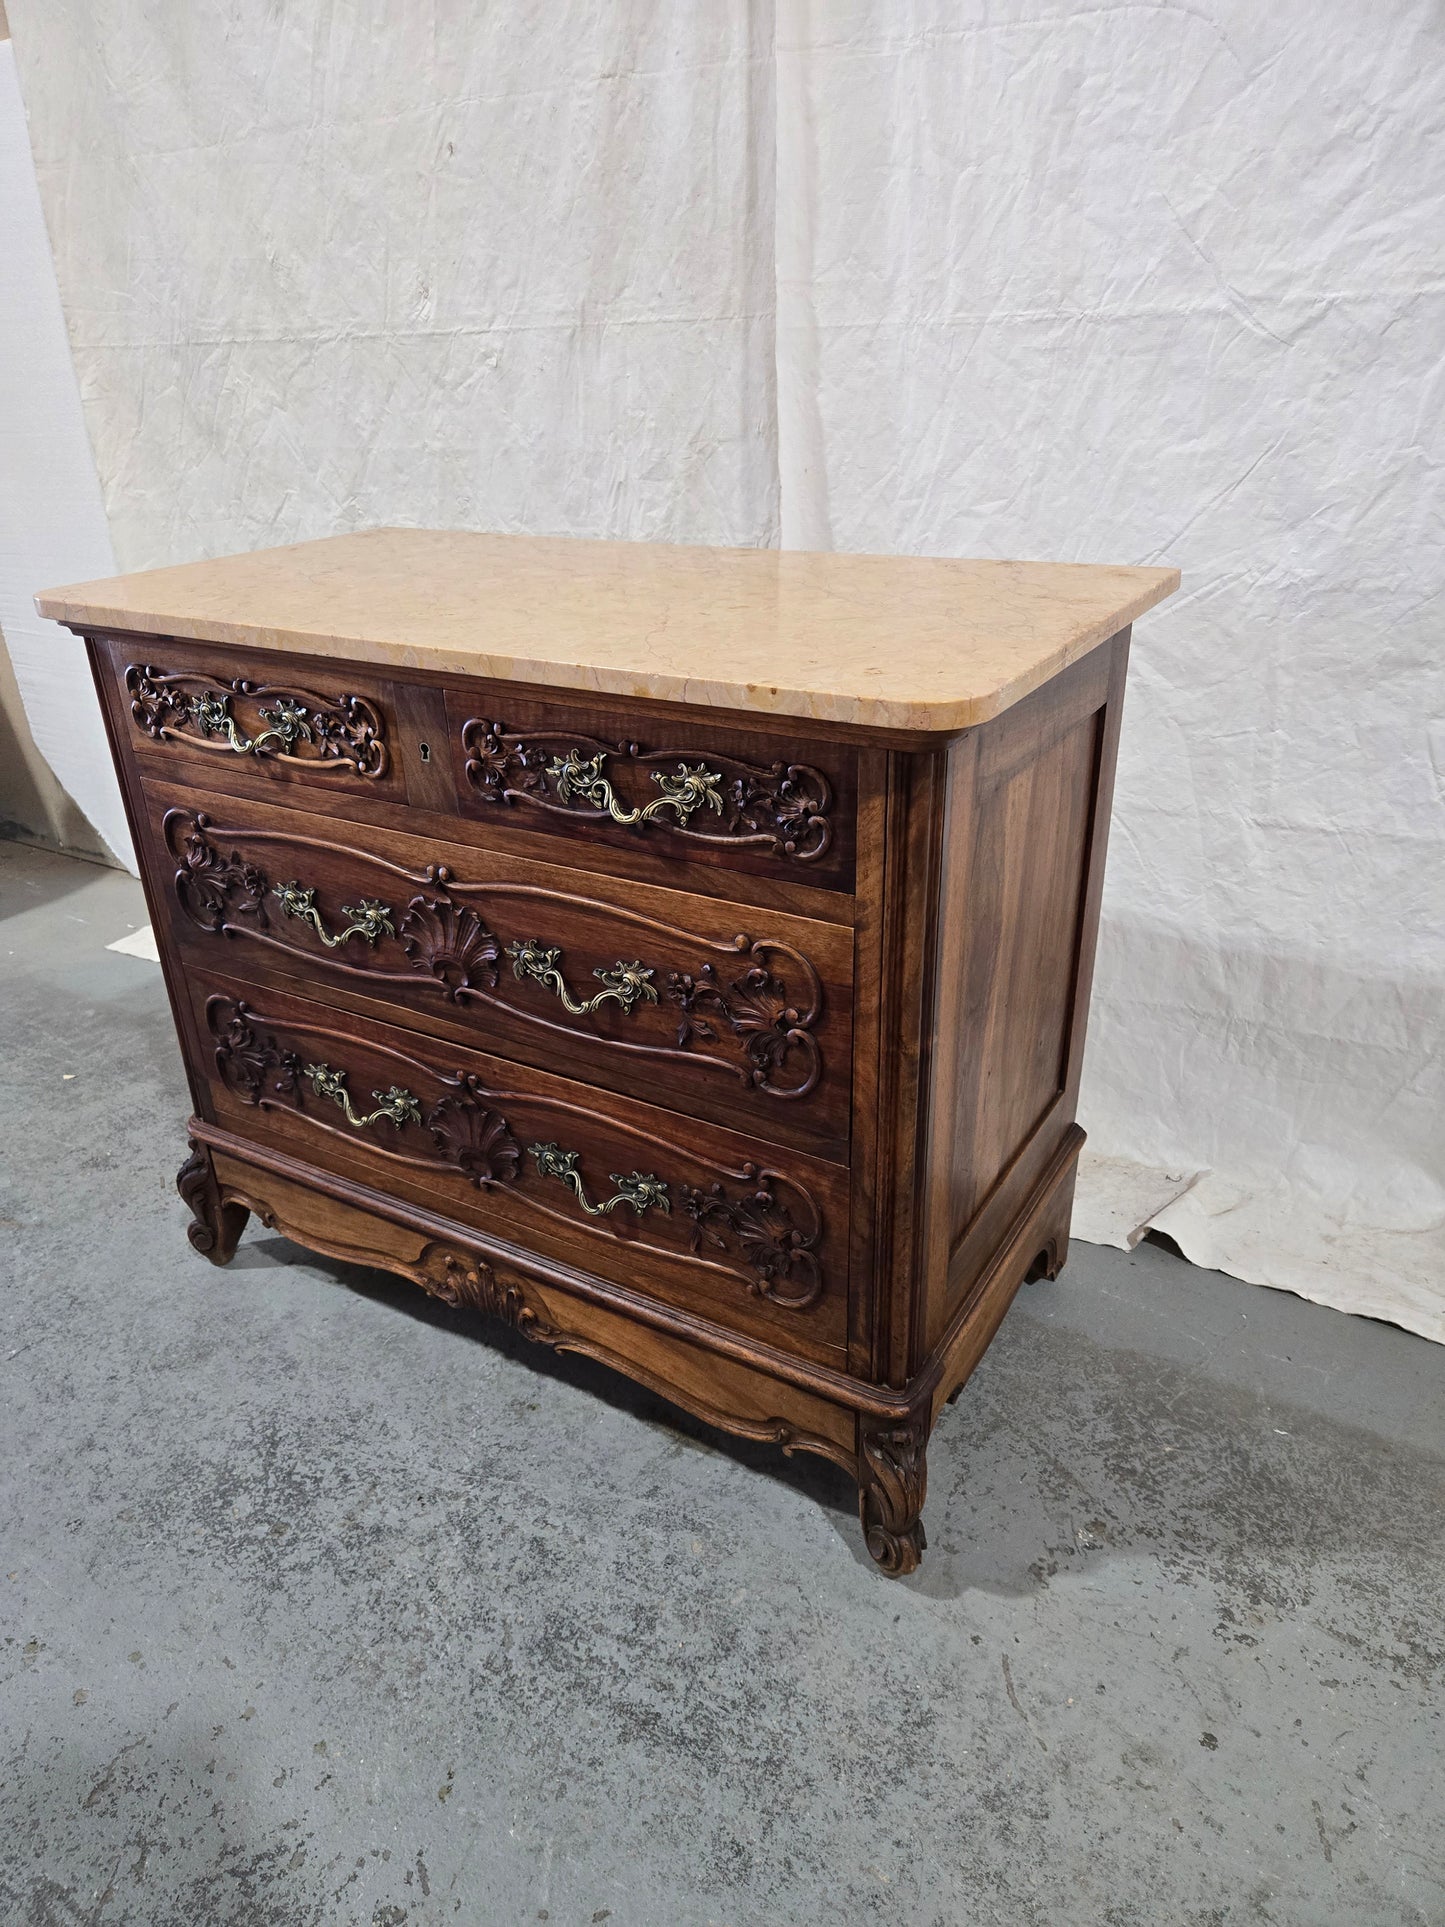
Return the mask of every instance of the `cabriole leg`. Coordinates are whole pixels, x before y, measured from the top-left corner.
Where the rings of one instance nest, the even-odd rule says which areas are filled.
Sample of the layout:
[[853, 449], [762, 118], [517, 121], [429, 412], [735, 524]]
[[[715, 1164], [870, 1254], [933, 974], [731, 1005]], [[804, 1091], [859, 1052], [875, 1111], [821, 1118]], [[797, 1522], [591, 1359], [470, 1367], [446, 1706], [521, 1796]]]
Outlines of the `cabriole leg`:
[[901, 1576], [915, 1571], [927, 1542], [920, 1517], [926, 1492], [926, 1451], [928, 1428], [923, 1417], [900, 1422], [860, 1419], [858, 1459], [859, 1513], [869, 1554], [886, 1574]]
[[209, 1151], [188, 1139], [190, 1154], [177, 1174], [177, 1190], [196, 1220], [187, 1229], [192, 1246], [216, 1265], [225, 1265], [233, 1255], [250, 1214], [246, 1206], [222, 1201]]

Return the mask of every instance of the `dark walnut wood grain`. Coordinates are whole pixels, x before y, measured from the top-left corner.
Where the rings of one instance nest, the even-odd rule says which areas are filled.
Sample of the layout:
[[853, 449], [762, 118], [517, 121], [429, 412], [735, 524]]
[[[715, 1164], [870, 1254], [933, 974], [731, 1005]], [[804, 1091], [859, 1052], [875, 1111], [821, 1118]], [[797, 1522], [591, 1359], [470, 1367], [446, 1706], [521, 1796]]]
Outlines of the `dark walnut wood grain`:
[[543, 706], [509, 702], [510, 724], [494, 701], [488, 713], [458, 717], [467, 704], [454, 697], [449, 706], [461, 752], [462, 803], [496, 814], [508, 809], [531, 814], [552, 831], [617, 841], [647, 832], [655, 839], [675, 839], [694, 853], [727, 861], [769, 859], [834, 876], [852, 840], [852, 797], [837, 795], [834, 782], [820, 767], [779, 756], [760, 763], [718, 729], [677, 728], [651, 745], [626, 732], [601, 736]]
[[168, 909], [177, 944], [201, 966], [245, 967], [266, 982], [294, 978], [318, 995], [345, 995], [356, 1009], [393, 1018], [401, 1005], [417, 1025], [597, 1082], [625, 1094], [645, 1076], [655, 1100], [846, 1160], [850, 1101], [853, 933], [850, 927], [806, 922], [773, 910], [750, 914], [741, 929], [739, 906], [602, 878], [581, 887], [576, 873], [448, 843], [372, 831], [359, 836], [324, 818], [165, 785], [146, 785], [157, 868], [169, 866]]
[[198, 1251], [225, 1263], [250, 1213], [321, 1252], [388, 1267], [462, 1313], [498, 1319], [533, 1342], [601, 1360], [722, 1428], [842, 1464], [857, 1483], [864, 1544], [883, 1571], [906, 1576], [923, 1556], [928, 1442], [1027, 1278], [1056, 1276], [1065, 1262], [1080, 1133], [1075, 1116], [1129, 637], [1125, 631], [987, 724], [946, 738], [779, 726], [779, 720], [574, 697], [152, 638], [97, 638], [91, 650], [192, 1085], [191, 1152], [178, 1179]]
[[846, 1346], [847, 1173], [792, 1150], [767, 1146], [517, 1064], [371, 1022], [361, 1023], [294, 996], [191, 974], [195, 1019], [209, 1049], [205, 1114], [311, 1162], [421, 1200], [439, 1198], [460, 1223], [503, 1227], [558, 1256], [576, 1255], [591, 1268], [807, 1354], [842, 1362]]
[[120, 746], [154, 774], [394, 828], [445, 833], [437, 823], [408, 821], [413, 812], [451, 820], [452, 836], [552, 862], [568, 861], [579, 844], [587, 850], [587, 868], [669, 884], [694, 871], [692, 886], [765, 899], [768, 880], [798, 900], [851, 890], [856, 842], [857, 746], [848, 736], [805, 736], [779, 719], [725, 719], [664, 704], [605, 710], [586, 697], [529, 694], [519, 687], [421, 672], [405, 677], [335, 661], [150, 636], [105, 634], [89, 637], [100, 687]]

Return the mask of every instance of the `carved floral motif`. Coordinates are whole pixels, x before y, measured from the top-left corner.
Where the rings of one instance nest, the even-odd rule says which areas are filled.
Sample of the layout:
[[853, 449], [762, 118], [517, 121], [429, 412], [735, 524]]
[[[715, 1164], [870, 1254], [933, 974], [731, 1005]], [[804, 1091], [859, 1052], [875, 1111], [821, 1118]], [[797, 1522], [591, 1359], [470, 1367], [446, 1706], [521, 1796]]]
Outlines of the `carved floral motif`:
[[720, 1182], [705, 1188], [679, 1186], [679, 1208], [692, 1222], [690, 1246], [695, 1253], [706, 1245], [721, 1250], [735, 1249], [755, 1274], [749, 1290], [787, 1308], [801, 1308], [813, 1302], [821, 1291], [822, 1277], [816, 1250], [822, 1232], [821, 1220], [810, 1199], [800, 1192], [808, 1206], [811, 1222], [800, 1222], [777, 1192], [777, 1175], [744, 1167], [752, 1187], [739, 1196], [731, 1195]]
[[215, 1055], [218, 1072], [227, 1086], [250, 1104], [289, 1099], [299, 1105], [305, 1067], [300, 1053], [283, 1048], [274, 1037], [260, 1034], [251, 1021], [251, 1014], [245, 1004], [215, 997], [208, 1006], [208, 1021], [218, 1040]]
[[[150, 664], [131, 664], [124, 673], [134, 723], [154, 740], [178, 740], [203, 749], [353, 769], [361, 778], [382, 778], [390, 765], [382, 721], [375, 707], [363, 697], [344, 693], [333, 698], [283, 686], [255, 684], [244, 678], [223, 680], [195, 672], [165, 672]], [[244, 727], [237, 713], [238, 706], [246, 713]]]
[[[821, 1074], [821, 1054], [812, 1030], [821, 1004], [821, 989], [810, 965], [794, 951], [787, 952], [812, 992], [808, 1002], [801, 1006], [789, 997], [786, 983], [760, 962], [755, 962], [739, 977], [726, 983], [711, 963], [705, 963], [694, 973], [670, 973], [666, 994], [681, 1010], [677, 1034], [679, 1047], [687, 1048], [696, 1040], [717, 1041], [720, 1025], [726, 1027], [743, 1047], [749, 1082], [775, 1096], [802, 1097], [815, 1088]], [[779, 950], [781, 946], [751, 945], [754, 956]]]
[[190, 918], [203, 929], [218, 931], [232, 917], [255, 918], [264, 923], [267, 880], [261, 871], [234, 851], [224, 855], [205, 836], [210, 819], [198, 811], [179, 851], [180, 865], [173, 880], [177, 896]]
[[[472, 718], [462, 726], [466, 777], [478, 799], [493, 804], [524, 802], [558, 812], [641, 824], [645, 814], [656, 820], [660, 803], [622, 813], [610, 783], [601, 781], [602, 762], [675, 765], [701, 785], [702, 766], [689, 766], [685, 750], [645, 750], [636, 742], [608, 743], [555, 731], [523, 737], [498, 720]], [[669, 827], [677, 835], [760, 848], [802, 862], [817, 860], [832, 846], [832, 787], [818, 769], [780, 762], [763, 767], [708, 750], [707, 760], [720, 766], [721, 793], [711, 779], [696, 795], [709, 804], [695, 828], [690, 821], [692, 792], [686, 817]], [[666, 777], [663, 797], [679, 778]], [[579, 781], [578, 771], [590, 774], [591, 782]]]

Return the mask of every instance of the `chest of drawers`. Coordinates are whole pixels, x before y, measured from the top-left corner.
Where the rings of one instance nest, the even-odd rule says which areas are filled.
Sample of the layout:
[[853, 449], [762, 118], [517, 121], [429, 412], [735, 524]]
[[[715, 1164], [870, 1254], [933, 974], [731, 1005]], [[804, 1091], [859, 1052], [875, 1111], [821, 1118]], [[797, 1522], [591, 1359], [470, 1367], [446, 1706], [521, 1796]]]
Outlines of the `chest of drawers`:
[[191, 1084], [190, 1152], [178, 1177], [197, 1250], [225, 1264], [250, 1214], [314, 1250], [393, 1269], [449, 1303], [502, 1319], [537, 1343], [599, 1359], [728, 1431], [834, 1459], [856, 1479], [867, 1549], [887, 1572], [912, 1571], [922, 1551], [927, 1439], [1026, 1279], [1063, 1264], [1080, 1131], [1074, 1121], [1130, 624], [1178, 583], [1174, 571], [727, 552], [406, 531], [378, 531], [48, 592], [37, 605], [87, 638]]

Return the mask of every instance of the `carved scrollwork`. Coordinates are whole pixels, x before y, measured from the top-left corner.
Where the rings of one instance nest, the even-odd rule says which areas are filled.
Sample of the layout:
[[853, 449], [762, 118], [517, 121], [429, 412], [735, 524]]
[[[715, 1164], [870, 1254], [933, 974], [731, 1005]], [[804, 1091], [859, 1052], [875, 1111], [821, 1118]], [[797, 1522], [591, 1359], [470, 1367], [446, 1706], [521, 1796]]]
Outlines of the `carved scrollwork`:
[[[666, 995], [682, 1011], [677, 1032], [679, 1047], [691, 1046], [695, 1039], [716, 1040], [723, 1025], [742, 1046], [747, 1067], [742, 1073], [753, 1085], [775, 1096], [798, 1098], [814, 1090], [821, 1074], [821, 1054], [813, 1031], [822, 1007], [821, 985], [811, 964], [790, 946], [752, 942], [740, 935], [734, 942], [756, 960], [738, 977], [725, 982], [711, 963], [705, 963], [694, 973], [670, 973]], [[762, 958], [786, 956], [804, 996], [789, 995], [787, 983]]]
[[[216, 933], [232, 917], [266, 922], [265, 902], [268, 886], [264, 874], [235, 851], [224, 855], [205, 835], [211, 821], [205, 813], [199, 812], [189, 819], [191, 827], [182, 840], [174, 883], [177, 898], [190, 919], [202, 928]], [[184, 815], [174, 811], [165, 819], [168, 833], [173, 819]]]
[[[786, 764], [756, 765], [712, 751], [704, 753], [719, 769], [688, 761], [689, 752], [677, 749], [645, 750], [636, 742], [606, 743], [564, 732], [539, 732], [526, 736], [509, 730], [501, 720], [472, 717], [462, 727], [465, 774], [474, 794], [482, 801], [502, 805], [520, 802], [562, 813], [638, 826], [663, 820], [662, 811], [671, 810], [678, 820], [669, 826], [675, 834], [697, 840], [754, 848], [804, 863], [824, 857], [833, 841], [831, 785], [823, 774], [810, 766]], [[663, 794], [646, 803], [627, 805], [602, 771], [607, 758], [621, 765], [676, 765], [677, 775], [661, 769], [650, 773]], [[698, 824], [691, 819], [702, 804], [708, 806]]]
[[926, 1495], [926, 1450], [928, 1430], [925, 1420], [919, 1418], [901, 1422], [864, 1421], [860, 1428], [859, 1487], [859, 1513], [869, 1553], [882, 1570], [897, 1577], [916, 1570], [927, 1542], [920, 1516]]
[[232, 1256], [248, 1216], [248, 1207], [237, 1203], [223, 1201], [209, 1150], [188, 1138], [189, 1154], [178, 1172], [176, 1182], [177, 1191], [192, 1214], [193, 1221], [187, 1229], [192, 1247], [217, 1265], [224, 1265]]
[[[755, 1275], [747, 1282], [751, 1293], [793, 1310], [813, 1303], [823, 1287], [817, 1249], [822, 1233], [821, 1216], [808, 1196], [778, 1174], [744, 1166], [749, 1188], [739, 1194], [730, 1193], [721, 1182], [707, 1187], [679, 1186], [679, 1210], [692, 1221], [691, 1249], [696, 1252], [705, 1246], [737, 1252]], [[803, 1215], [797, 1215], [780, 1192], [793, 1192], [801, 1202]]]
[[242, 677], [225, 681], [196, 672], [166, 672], [151, 664], [130, 664], [124, 677], [133, 721], [155, 741], [174, 740], [202, 750], [353, 770], [364, 779], [384, 777], [390, 763], [382, 718], [369, 700], [346, 692], [334, 697], [277, 685], [257, 685]]

